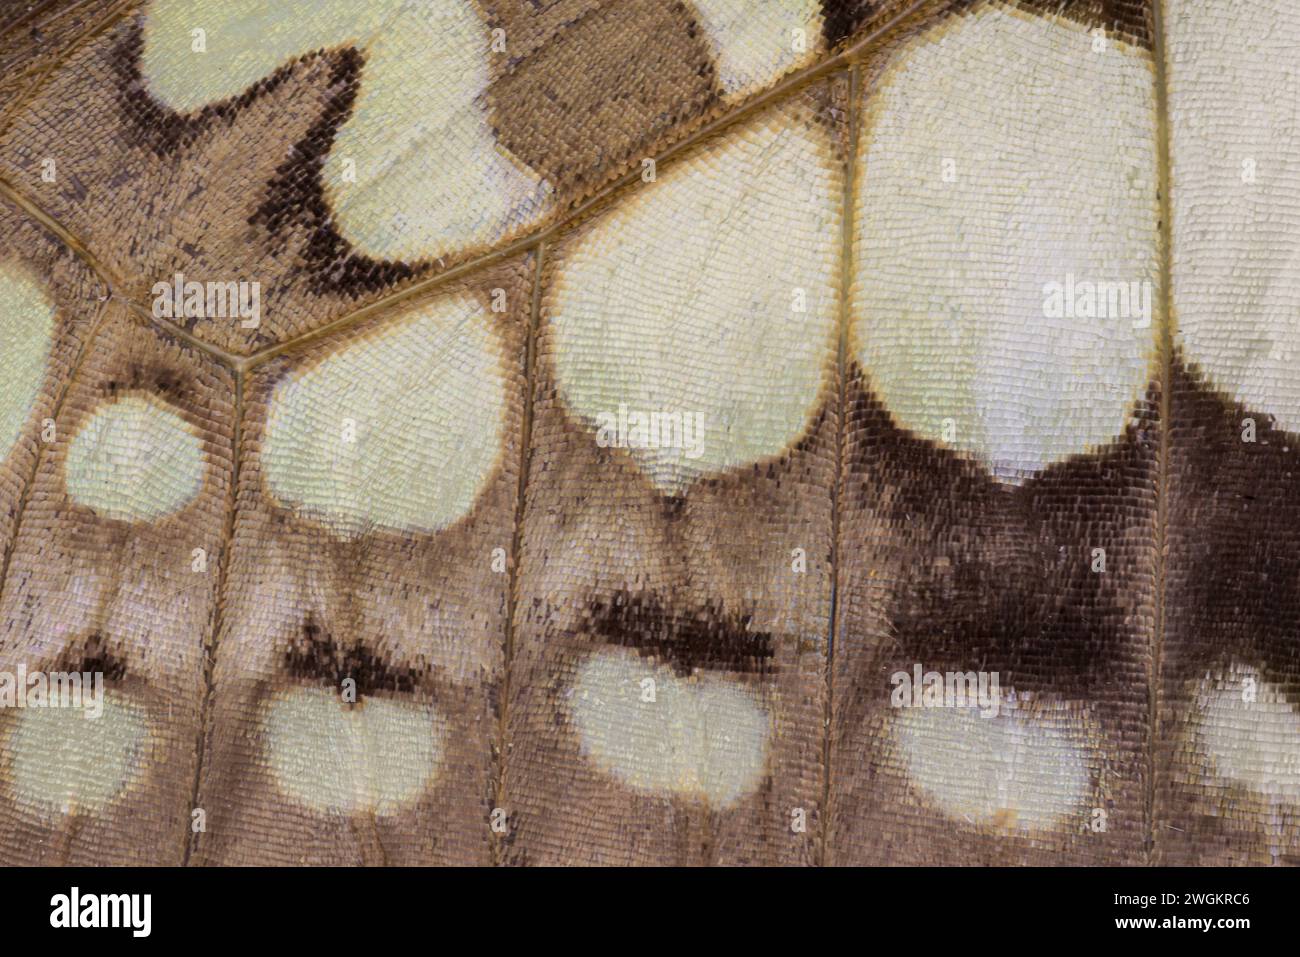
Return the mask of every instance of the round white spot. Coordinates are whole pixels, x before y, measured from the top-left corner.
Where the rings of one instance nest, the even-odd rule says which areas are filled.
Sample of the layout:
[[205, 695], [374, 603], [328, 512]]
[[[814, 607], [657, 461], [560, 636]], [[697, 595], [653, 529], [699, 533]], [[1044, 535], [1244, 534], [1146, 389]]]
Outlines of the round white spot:
[[447, 730], [445, 720], [431, 707], [377, 697], [363, 698], [358, 705], [344, 705], [336, 692], [322, 688], [299, 688], [277, 694], [270, 704], [265, 721], [270, 769], [281, 792], [297, 802], [322, 813], [371, 813], [383, 816], [395, 814], [415, 802], [441, 768]]
[[873, 388], [900, 427], [934, 442], [975, 455], [999, 479], [1018, 483], [1054, 462], [1104, 445], [1122, 434], [1154, 368], [1159, 295], [1155, 115], [1149, 54], [1116, 43], [1095, 55], [1085, 26], [991, 6], [950, 20], [912, 41], [892, 62], [863, 114], [857, 195], [855, 277], [852, 299], [854, 348]]
[[726, 678], [708, 674], [679, 679], [670, 668], [650, 663], [631, 651], [600, 651], [585, 661], [578, 671], [569, 705], [583, 751], [601, 770], [637, 791], [697, 798], [717, 807], [727, 807], [759, 787], [765, 772], [772, 721], [749, 690]]
[[262, 466], [268, 487], [279, 502], [321, 522], [343, 537], [356, 538], [375, 528], [434, 532], [465, 516], [494, 471], [502, 450], [506, 397], [499, 347], [488, 313], [473, 299], [456, 297], [416, 311], [415, 317], [342, 349], [317, 364], [281, 380], [271, 397]]
[[101, 406], [70, 441], [65, 466], [66, 485], [70, 499], [106, 518], [130, 521], [154, 521], [179, 511], [197, 496], [203, 484], [205, 463], [201, 439], [192, 425], [171, 408], [148, 396], [127, 396]]
[[976, 708], [911, 707], [897, 710], [892, 722], [892, 736], [902, 751], [911, 783], [933, 801], [944, 814], [955, 819], [1012, 830], [1037, 830], [1055, 827], [1068, 818], [1086, 819], [1090, 777], [1087, 754], [1066, 727], [1057, 728], [1043, 717], [1003, 708], [999, 715], [986, 717]]
[[0, 381], [5, 385], [0, 391], [0, 460], [6, 458], [12, 450], [29, 416], [40, 390], [53, 340], [55, 308], [43, 288], [23, 265], [13, 262], [0, 262]]
[[1198, 751], [1209, 756], [1216, 773], [1260, 794], [1294, 801], [1300, 798], [1300, 715], [1278, 686], [1263, 680], [1256, 669], [1234, 665], [1225, 679], [1204, 682], [1199, 692], [1192, 724], [1199, 742]]
[[630, 449], [652, 482], [665, 491], [680, 493], [699, 476], [743, 466], [780, 454], [806, 431], [824, 387], [834, 376], [841, 181], [824, 134], [796, 119], [777, 116], [737, 132], [706, 151], [663, 171], [658, 181], [602, 219], [564, 256], [550, 306], [557, 380], [566, 404], [596, 431], [599, 443]]
[[100, 717], [90, 718], [85, 709], [61, 707], [28, 708], [17, 712], [6, 743], [10, 761], [9, 773], [15, 800], [19, 805], [38, 809], [41, 814], [99, 813], [114, 799], [134, 776], [147, 770], [148, 725], [142, 709], [128, 699], [110, 693], [104, 695]]

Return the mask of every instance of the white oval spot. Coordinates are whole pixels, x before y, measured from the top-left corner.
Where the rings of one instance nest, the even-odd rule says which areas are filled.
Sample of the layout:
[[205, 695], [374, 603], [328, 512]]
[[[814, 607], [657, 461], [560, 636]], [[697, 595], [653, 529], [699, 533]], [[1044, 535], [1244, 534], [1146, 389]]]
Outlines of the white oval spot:
[[1156, 123], [1150, 55], [1118, 43], [1094, 54], [1086, 26], [995, 7], [953, 18], [915, 39], [897, 55], [867, 102], [859, 151], [853, 329], [855, 353], [897, 425], [930, 441], [973, 454], [999, 479], [1017, 483], [1053, 463], [1120, 437], [1151, 374], [1156, 354], [1159, 291]]
[[1257, 669], [1233, 665], [1226, 679], [1202, 684], [1192, 722], [1199, 744], [1198, 751], [1208, 755], [1217, 774], [1260, 794], [1292, 801], [1300, 800], [1300, 715], [1279, 687], [1262, 679]]
[[133, 777], [147, 770], [148, 725], [143, 710], [134, 702], [110, 692], [103, 695], [101, 715], [90, 719], [82, 708], [58, 707], [28, 708], [18, 712], [7, 740], [10, 780], [17, 805], [35, 808], [42, 814], [98, 813], [104, 810]]
[[820, 46], [822, 25], [821, 0], [785, 0], [776, 4], [770, 0], [694, 0], [694, 6], [714, 53], [719, 83], [728, 95], [737, 98], [767, 86], [785, 73], [814, 59]]
[[106, 518], [130, 521], [154, 521], [179, 511], [197, 496], [203, 484], [205, 463], [201, 439], [191, 424], [169, 407], [151, 397], [130, 395], [101, 405], [70, 441], [65, 466], [66, 488], [71, 499]]
[[1300, 6], [1290, 0], [1271, 0], [1246, 4], [1231, 0], [1170, 0], [1167, 4], [1172, 226], [1172, 295], [1178, 333], [1188, 359], [1208, 375], [1213, 384], [1252, 411], [1274, 415], [1281, 429], [1300, 433], [1300, 240], [1295, 211], [1300, 207], [1300, 57]]
[[[236, 95], [298, 57], [315, 51], [353, 47], [365, 55], [354, 105], [334, 139], [321, 175], [339, 233], [361, 254], [384, 260], [435, 258], [469, 246], [493, 242], [514, 227], [533, 219], [545, 205], [550, 188], [497, 144], [487, 117], [484, 94], [490, 80], [487, 55], [492, 38], [475, 5], [465, 0], [370, 0], [361, 4], [351, 0], [229, 0], [215, 5], [199, 0], [153, 0], [145, 24], [141, 71], [152, 94], [175, 111], [188, 112]], [[199, 23], [206, 29], [206, 52], [193, 51], [191, 31]]]
[[598, 768], [636, 791], [701, 799], [716, 807], [726, 807], [758, 788], [765, 774], [772, 721], [749, 690], [726, 678], [709, 674], [679, 679], [670, 668], [649, 662], [630, 651], [600, 651], [588, 658], [577, 671], [569, 706], [583, 751]]
[[[824, 133], [795, 118], [777, 116], [738, 131], [702, 153], [666, 169], [657, 180], [600, 221], [564, 256], [550, 303], [557, 380], [566, 405], [596, 431], [599, 443], [628, 448], [655, 486], [678, 494], [699, 476], [743, 466], [781, 453], [805, 433], [824, 386], [834, 375], [841, 181]], [[644, 442], [636, 422], [648, 423]]]
[[294, 507], [344, 537], [358, 537], [375, 528], [428, 532], [444, 528], [467, 513], [497, 466], [504, 436], [506, 396], [499, 347], [489, 314], [473, 298], [455, 297], [416, 310], [414, 317], [347, 346], [313, 366], [285, 377], [276, 387], [270, 401], [262, 466], [268, 487], [280, 504]]
[[292, 800], [322, 813], [371, 813], [387, 817], [414, 803], [434, 778], [442, 764], [447, 729], [443, 717], [430, 706], [369, 696], [356, 705], [345, 705], [336, 692], [323, 688], [298, 688], [278, 693], [269, 705], [265, 721], [269, 767], [279, 789]]
[[0, 461], [8, 456], [18, 439], [39, 393], [53, 340], [55, 308], [42, 286], [23, 265], [12, 261], [0, 262], [0, 381], [5, 385], [0, 391]]
[[986, 717], [976, 708], [901, 708], [892, 719], [892, 735], [904, 755], [906, 769], [912, 783], [948, 817], [1007, 830], [1033, 831], [1052, 828], [1069, 818], [1085, 819], [1091, 779], [1086, 752], [1063, 722], [1058, 729], [1045, 717], [1004, 708], [999, 715]]

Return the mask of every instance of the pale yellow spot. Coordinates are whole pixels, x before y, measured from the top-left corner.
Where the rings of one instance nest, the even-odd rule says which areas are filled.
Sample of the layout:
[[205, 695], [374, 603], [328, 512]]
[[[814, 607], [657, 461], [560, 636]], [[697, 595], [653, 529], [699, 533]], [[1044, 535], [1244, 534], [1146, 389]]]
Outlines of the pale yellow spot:
[[694, 5], [714, 53], [719, 82], [728, 95], [739, 97], [769, 85], [783, 74], [814, 59], [819, 46], [822, 23], [820, 0], [695, 0]]
[[805, 433], [833, 367], [833, 342], [836, 328], [840, 177], [822, 130], [780, 115], [735, 131], [724, 142], [661, 172], [659, 179], [601, 220], [563, 257], [551, 307], [558, 383], [565, 402], [609, 445], [615, 440], [600, 435], [598, 427], [625, 407], [630, 414], [680, 413], [702, 426], [696, 441], [664, 441], [631, 450], [648, 476], [662, 490], [678, 494], [700, 475], [718, 473], [780, 454]]
[[[857, 192], [855, 280], [852, 295], [854, 350], [898, 426], [936, 443], [974, 455], [998, 478], [1017, 483], [1058, 460], [1105, 445], [1122, 434], [1152, 372], [1160, 317], [1157, 250], [1156, 130], [1151, 63], [1146, 53], [1113, 41], [1097, 54], [1086, 26], [995, 7], [951, 19], [906, 45], [883, 75], [863, 117]], [[1126, 284], [1127, 308], [1116, 285], [1116, 315], [1087, 317], [1083, 283]], [[1048, 286], [1068, 284], [1073, 276], [1077, 297], [1071, 315], [1053, 316]]]
[[374, 528], [425, 531], [441, 530], [467, 513], [490, 477], [499, 458], [504, 435], [505, 385], [491, 316], [472, 298], [454, 297], [415, 310], [413, 316], [369, 338], [347, 346], [312, 367], [282, 379], [272, 394], [262, 464], [268, 488], [279, 502], [325, 524], [343, 537], [357, 537]]
[[1004, 708], [995, 716], [986, 717], [976, 708], [913, 707], [896, 710], [892, 722], [892, 737], [901, 749], [910, 781], [948, 817], [1000, 829], [1028, 831], [1050, 829], [1072, 819], [1081, 824], [1088, 819], [1090, 780], [1087, 753], [1073, 732], [1054, 725], [1047, 717]]
[[10, 760], [9, 776], [18, 805], [39, 809], [40, 814], [101, 813], [134, 776], [147, 768], [148, 757], [144, 752], [148, 739], [148, 726], [143, 710], [130, 700], [108, 692], [103, 699], [101, 716], [89, 720], [82, 708], [29, 708], [18, 712], [6, 742]]
[[[153, 0], [146, 19], [141, 70], [151, 93], [171, 108], [185, 113], [236, 95], [285, 64], [313, 51], [354, 47], [364, 54], [359, 88], [349, 116], [336, 134], [322, 174], [336, 227], [358, 252], [379, 260], [436, 258], [464, 247], [491, 242], [538, 215], [551, 192], [545, 183], [507, 154], [493, 136], [485, 110], [490, 34], [474, 4], [463, 0], [371, 0], [361, 3], [350, 0], [226, 0], [216, 5], [196, 0]], [[205, 30], [206, 53], [194, 52], [194, 29]]]
[[583, 752], [603, 771], [636, 791], [700, 799], [716, 807], [727, 807], [758, 788], [765, 774], [771, 725], [770, 718], [751, 692], [730, 679], [709, 674], [679, 679], [670, 668], [653, 664], [628, 651], [602, 651], [591, 656], [578, 670], [568, 703]]
[[268, 759], [275, 783], [286, 796], [307, 807], [323, 813], [369, 813], [385, 816], [395, 814], [414, 803], [435, 777], [442, 765], [447, 730], [444, 718], [430, 706], [375, 697], [363, 698], [359, 705], [345, 705], [337, 692], [322, 688], [299, 688], [277, 694], [270, 704], [265, 721]]
[[130, 521], [154, 521], [179, 511], [196, 497], [203, 484], [205, 462], [201, 439], [192, 425], [169, 407], [156, 400], [141, 396], [128, 396], [102, 405], [74, 436], [69, 445], [65, 467], [67, 492], [72, 500], [106, 518]]
[[1234, 665], [1226, 680], [1204, 683], [1199, 693], [1193, 723], [1199, 743], [1198, 751], [1208, 755], [1217, 774], [1264, 795], [1294, 801], [1300, 800], [1300, 715], [1278, 686], [1263, 680], [1256, 669]]
[[1209, 375], [1212, 384], [1254, 412], [1274, 415], [1281, 429], [1300, 432], [1300, 215], [1300, 11], [1294, 0], [1167, 0], [1172, 224], [1172, 291], [1177, 330], [1189, 360]]
[[55, 308], [41, 285], [24, 266], [12, 261], [0, 262], [0, 383], [0, 459], [7, 458], [27, 421], [40, 390], [53, 340]]

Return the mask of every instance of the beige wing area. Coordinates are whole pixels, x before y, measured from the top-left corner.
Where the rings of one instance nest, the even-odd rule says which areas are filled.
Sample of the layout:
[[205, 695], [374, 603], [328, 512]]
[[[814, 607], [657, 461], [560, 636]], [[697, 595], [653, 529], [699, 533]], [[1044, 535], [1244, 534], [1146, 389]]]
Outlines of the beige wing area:
[[924, 864], [1295, 864], [1300, 838], [1298, 452], [1300, 16], [1288, 0], [383, 0], [48, 0], [0, 26], [0, 861], [48, 864]]
[[253, 371], [244, 384], [239, 504], [216, 659], [213, 705], [198, 802], [209, 814], [208, 832], [198, 836], [196, 861], [220, 864], [370, 864], [491, 863], [494, 849], [488, 820], [497, 802], [498, 699], [502, 682], [522, 425], [525, 346], [533, 290], [532, 257], [525, 256], [452, 288], [397, 304], [347, 331], [282, 355]]
[[[48, 864], [183, 863], [191, 831], [191, 808], [205, 693], [205, 651], [216, 617], [232, 492], [235, 422], [234, 377], [221, 364], [156, 329], [119, 304], [110, 302], [56, 412], [19, 515], [0, 607], [0, 671], [23, 687], [24, 706], [6, 707], [0, 717], [0, 843], [8, 860]], [[71, 698], [70, 676], [83, 676], [81, 708]]]

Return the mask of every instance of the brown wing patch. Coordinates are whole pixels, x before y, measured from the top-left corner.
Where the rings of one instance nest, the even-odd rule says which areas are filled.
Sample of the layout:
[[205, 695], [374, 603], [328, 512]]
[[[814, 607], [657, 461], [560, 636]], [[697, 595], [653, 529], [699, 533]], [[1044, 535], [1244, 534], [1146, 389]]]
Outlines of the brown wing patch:
[[569, 21], [526, 54], [509, 56], [504, 71], [489, 89], [494, 128], [500, 142], [550, 181], [563, 196], [580, 196], [603, 184], [612, 172], [639, 158], [685, 119], [703, 114], [718, 98], [711, 55], [685, 5], [654, 0], [628, 0], [622, 3], [597, 7]]
[[[1063, 462], [1015, 490], [999, 485], [977, 466], [898, 431], [856, 374], [850, 381], [840, 532], [841, 537], [832, 734], [829, 863], [926, 865], [1141, 861], [1145, 852], [1144, 791], [1148, 676], [1154, 627], [1156, 422], [1157, 394], [1148, 397], [1137, 425], [1106, 455]], [[1017, 834], [1013, 806], [984, 821], [929, 804], [908, 770], [919, 762], [951, 762], [944, 774], [973, 781], [990, 772], [969, 742], [916, 736], [934, 752], [917, 756], [900, 751], [895, 728], [902, 710], [891, 706], [894, 673], [912, 674], [917, 663], [928, 673], [998, 673], [1001, 691], [1060, 703], [1064, 727], [1078, 727], [1077, 740], [1094, 750], [1084, 797], [1091, 803], [1049, 833]], [[1106, 573], [1092, 572], [1093, 548], [1105, 548]], [[1093, 807], [1105, 811], [1105, 831], [1091, 831]]]
[[[197, 845], [196, 861], [225, 863], [488, 863], [493, 854], [489, 815], [496, 801], [497, 697], [502, 665], [523, 409], [524, 349], [532, 286], [531, 257], [524, 257], [449, 289], [401, 304], [344, 334], [332, 336], [258, 366], [247, 382], [238, 516], [222, 632], [218, 643], [213, 715], [200, 794], [211, 823]], [[412, 311], [464, 294], [490, 310], [494, 290], [502, 290], [506, 310], [491, 315], [505, 419], [497, 465], [467, 515], [445, 529], [431, 533], [382, 528], [342, 536], [320, 516], [277, 499], [268, 457], [268, 423], [280, 384], [404, 325]], [[348, 735], [378, 734], [377, 727], [422, 737], [390, 742], [393, 748], [440, 741], [430, 781], [384, 778], [384, 766], [362, 767], [348, 746]], [[328, 740], [303, 739], [301, 760], [321, 766], [343, 754], [335, 781], [310, 776], [277, 729], [299, 727], [312, 714], [329, 721]], [[435, 342], [407, 359], [417, 372], [437, 359]], [[415, 454], [419, 434], [389, 446], [395, 455]], [[343, 682], [355, 681], [356, 701], [342, 700]], [[437, 485], [437, 468], [415, 480]]]
[[[590, 230], [603, 227], [599, 216], [547, 249], [530, 458], [507, 714], [506, 800], [512, 829], [504, 861], [516, 864], [811, 863], [818, 851], [830, 572], [831, 508], [838, 396], [832, 380], [817, 394], [803, 434], [777, 453], [680, 486], [658, 468], [665, 462], [635, 455], [599, 434], [571, 376], [619, 376], [634, 396], [642, 358], [668, 349], [685, 367], [719, 360], [676, 343], [669, 330], [688, 327], [690, 278], [662, 260], [658, 296], [610, 298], [604, 344], [579, 356], [560, 355], [573, 344], [562, 337], [565, 293]], [[733, 146], [778, 130], [827, 123], [822, 150], [835, 150], [841, 134], [821, 85], [718, 140]], [[662, 212], [673, 173], [666, 163], [657, 184], [643, 185], [623, 202], [637, 203], [645, 218], [625, 225], [617, 244], [639, 229], [674, 230], [684, 246], [697, 242], [704, 221]], [[734, 400], [707, 428], [718, 443], [740, 430], [741, 410], [776, 396], [786, 386], [775, 371], [752, 391], [721, 373], [711, 381]], [[749, 201], [783, 224], [785, 199], [811, 219], [787, 222], [804, 235], [835, 215], [766, 183], [762, 169]], [[705, 148], [676, 162], [698, 170], [717, 162], [729, 177], [747, 179], [754, 171], [730, 164]], [[691, 377], [665, 372], [667, 403], [690, 407]], [[734, 306], [701, 319], [718, 330], [737, 320]], [[809, 170], [834, 161], [811, 146], [802, 158]], [[835, 343], [832, 334], [816, 356], [833, 370]], [[764, 301], [751, 319], [779, 324]], [[811, 324], [800, 335], [820, 342]]]
[[91, 31], [97, 29], [123, 5], [123, 0], [59, 0], [51, 3], [7, 4], [6, 14], [13, 18], [0, 27], [4, 32], [0, 39], [0, 130], [15, 111], [22, 108], [26, 96], [38, 86], [50, 71], [57, 68], [59, 58]]
[[[1300, 604], [1295, 587], [1300, 571], [1295, 545], [1300, 509], [1293, 482], [1300, 465], [1300, 443], [1294, 435], [1275, 428], [1266, 412], [1246, 408], [1217, 393], [1197, 368], [1181, 358], [1174, 368], [1171, 421], [1166, 617], [1154, 813], [1155, 862], [1169, 866], [1298, 864], [1300, 841], [1296, 761], [1300, 746], [1293, 729], [1300, 726]], [[1293, 717], [1288, 731], [1287, 704]]]
[[[104, 671], [104, 715], [93, 721], [65, 709], [5, 712], [0, 777], [0, 844], [7, 859], [54, 864], [180, 864], [188, 841], [203, 696], [204, 638], [213, 626], [231, 495], [234, 419], [233, 376], [203, 355], [147, 327], [120, 305], [112, 304], [58, 415], [58, 439], [45, 450], [19, 527], [0, 608], [0, 669]], [[201, 445], [201, 484], [180, 509], [154, 521], [109, 519], [76, 499], [69, 487], [69, 457], [77, 437], [102, 410], [113, 407], [127, 381], [142, 395], [170, 410]], [[130, 473], [101, 472], [85, 479], [100, 483], [103, 496], [131, 496]], [[43, 742], [56, 749], [49, 755], [29, 753]], [[168, 383], [165, 395], [149, 391], [161, 381]]]
[[1152, 17], [1151, 0], [1017, 0], [1019, 5], [1029, 10], [1049, 16], [1061, 16], [1104, 29], [1147, 49], [1152, 49]]
[[[203, 339], [241, 353], [314, 327], [350, 309], [352, 296], [310, 294], [320, 285], [319, 219], [324, 215], [311, 190], [321, 151], [315, 144], [331, 134], [319, 125], [346, 108], [351, 61], [345, 56], [317, 56], [285, 69], [238, 101], [218, 105], [190, 119], [164, 111], [141, 87], [134, 65], [139, 48], [139, 22], [129, 18], [75, 52], [65, 68], [53, 75], [0, 143], [0, 173], [92, 250], [118, 291], [146, 310], [153, 308], [155, 283], [173, 282], [177, 273], [197, 283], [243, 281], [261, 284], [261, 326], [247, 329], [238, 316], [175, 320]], [[43, 158], [55, 159], [56, 176], [51, 182], [41, 178]], [[71, 101], [82, 105], [74, 112], [63, 107]]]
[[[0, 174], [94, 252], [117, 292], [150, 309], [153, 285], [180, 273], [197, 282], [260, 282], [262, 323], [254, 329], [224, 316], [177, 320], [200, 339], [232, 354], [247, 355], [319, 328], [396, 289], [489, 252], [487, 248], [461, 249], [430, 262], [386, 262], [358, 255], [340, 235], [321, 184], [322, 166], [351, 111], [364, 73], [363, 54], [349, 48], [309, 54], [274, 70], [239, 94], [180, 116], [152, 98], [139, 72], [145, 6], [127, 4], [125, 14], [72, 49], [15, 115], [13, 128], [0, 141]], [[720, 113], [715, 65], [690, 4], [562, 2], [538, 4], [501, 1], [488, 4], [488, 23], [505, 30], [506, 51], [488, 53], [495, 81], [489, 92], [499, 144], [547, 181], [557, 201], [520, 229], [536, 229]], [[47, 157], [58, 163], [58, 178], [49, 183], [39, 176]], [[820, 38], [810, 37], [808, 57], [814, 57]]]
[[[982, 9], [1016, 7], [1027, 13], [1048, 18], [1061, 18], [1103, 29], [1109, 34], [1146, 49], [1152, 49], [1152, 0], [923, 0], [909, 3], [905, 0], [823, 0], [823, 36], [828, 47], [835, 47], [847, 40], [863, 37], [899, 15], [904, 17], [903, 30], [886, 41], [891, 42], [918, 29], [927, 28], [950, 16], [977, 13]], [[878, 50], [873, 45], [862, 51], [866, 59], [872, 59]]]
[[823, 36], [828, 47], [834, 47], [851, 36], [885, 5], [877, 0], [822, 0], [823, 20]]
[[[1142, 863], [1147, 853], [1151, 690], [1157, 632], [1160, 393], [1152, 346], [1158, 314], [1144, 327], [1113, 318], [1144, 337], [1120, 343], [1101, 375], [1119, 401], [1096, 438], [1068, 443], [1008, 484], [992, 458], [961, 447], [961, 436], [1009, 434], [1014, 455], [1035, 455], [1070, 434], [1070, 411], [1043, 416], [1044, 407], [1085, 387], [1109, 326], [1091, 325], [1086, 361], [1065, 367], [1045, 388], [1032, 382], [1051, 359], [1068, 351], [1032, 341], [1046, 327], [1034, 249], [1016, 249], [1022, 233], [999, 215], [975, 224], [1006, 196], [1051, 180], [1060, 164], [1030, 176], [1024, 161], [1000, 170], [1006, 124], [988, 119], [1001, 103], [996, 90], [1052, 89], [1056, 98], [1027, 123], [1030, 138], [1050, 129], [1054, 107], [1067, 123], [1096, 96], [1074, 92], [1061, 56], [1093, 57], [1089, 34], [1073, 22], [1054, 26], [1008, 4], [959, 5], [962, 19], [932, 20], [930, 59], [897, 88], [906, 101], [888, 112], [888, 49], [866, 62], [857, 162], [858, 195], [871, 197], [855, 208], [855, 320], [859, 342], [847, 383], [831, 736], [828, 864]], [[1126, 170], [1103, 169], [1087, 181], [1124, 196], [1098, 206], [1142, 211], [1137, 255], [1120, 250], [1107, 262], [1080, 262], [1079, 273], [1126, 270], [1155, 261], [1156, 228], [1154, 122], [1147, 63], [1124, 61], [1119, 91], [1133, 101], [1117, 129], [1114, 142], [1150, 144]], [[983, 42], [957, 57], [951, 39], [997, 21], [1030, 39], [1013, 42], [994, 66], [996, 83], [963, 107], [964, 67], [992, 48]], [[1000, 711], [985, 718], [964, 701], [899, 696], [918, 673], [998, 679]], [[1065, 210], [1053, 209], [1050, 197], [1032, 204], [1035, 238], [1072, 235], [1091, 196]], [[1053, 245], [1047, 270], [1103, 253], [1115, 230], [1106, 230], [1076, 253]], [[978, 292], [979, 284], [1006, 268], [1000, 289], [1029, 289], [1024, 309]], [[1057, 55], [1018, 62], [1040, 38], [1060, 43]], [[961, 271], [987, 242], [990, 266]], [[926, 137], [965, 116], [964, 133]], [[1023, 330], [1009, 331], [1015, 315], [1038, 316]], [[1006, 378], [981, 378], [1008, 356]], [[927, 102], [928, 82], [955, 83]], [[954, 274], [961, 278], [948, 294], [935, 293]], [[939, 332], [927, 343], [926, 325], [936, 315]], [[918, 160], [894, 178], [891, 163]], [[996, 345], [963, 337], [989, 334]], [[965, 375], [983, 380], [967, 392]], [[943, 157], [956, 175], [944, 180]], [[912, 392], [929, 375], [934, 385]]]

